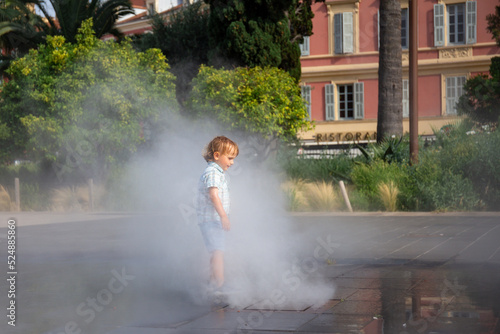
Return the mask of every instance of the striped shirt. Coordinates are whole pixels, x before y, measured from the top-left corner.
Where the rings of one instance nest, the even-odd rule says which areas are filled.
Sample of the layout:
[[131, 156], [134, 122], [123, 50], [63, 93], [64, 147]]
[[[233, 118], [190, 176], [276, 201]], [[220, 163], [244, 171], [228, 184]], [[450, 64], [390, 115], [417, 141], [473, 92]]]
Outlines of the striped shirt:
[[198, 223], [212, 222], [221, 220], [219, 214], [217, 213], [209, 196], [209, 188], [214, 187], [218, 188], [218, 194], [223, 206], [225, 213], [229, 214], [230, 203], [228, 182], [225, 177], [223, 169], [216, 163], [211, 161], [206, 168], [200, 178], [198, 184], [197, 213], [198, 219]]

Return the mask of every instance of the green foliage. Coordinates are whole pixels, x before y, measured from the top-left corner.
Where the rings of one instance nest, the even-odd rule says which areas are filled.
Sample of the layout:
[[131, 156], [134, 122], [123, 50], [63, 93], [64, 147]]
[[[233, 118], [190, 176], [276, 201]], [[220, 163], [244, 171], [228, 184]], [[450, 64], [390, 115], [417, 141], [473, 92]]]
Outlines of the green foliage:
[[188, 105], [201, 116], [213, 118], [218, 123], [227, 129], [244, 131], [255, 134], [267, 139], [277, 138], [287, 140], [294, 140], [299, 131], [309, 129], [311, 125], [307, 118], [307, 112], [297, 84], [286, 72], [275, 68], [237, 68], [233, 70], [216, 69], [212, 67], [202, 66], [198, 75], [193, 81], [193, 88]]
[[158, 14], [152, 15], [152, 34], [144, 34], [137, 36], [134, 42], [135, 46], [140, 50], [146, 50], [150, 48], [159, 48], [167, 58], [173, 73], [176, 77], [177, 99], [182, 105], [190, 91], [190, 82], [197, 75], [200, 64], [208, 64], [208, 40], [209, 36], [208, 21], [209, 14], [206, 6], [200, 1], [188, 6], [184, 6], [171, 15], [165, 20]]
[[357, 189], [365, 195], [370, 201], [371, 209], [379, 210], [384, 208], [384, 205], [380, 196], [379, 187], [382, 184], [388, 184], [392, 181], [399, 190], [402, 184], [404, 184], [406, 179], [406, 165], [392, 164], [379, 159], [374, 159], [371, 164], [355, 164], [350, 175], [350, 176]]
[[311, 5], [313, 1], [283, 0], [276, 1], [254, 0], [205, 0], [210, 6], [209, 32], [210, 50], [210, 64], [218, 67], [226, 62], [233, 66], [257, 66], [264, 67], [268, 66], [282, 68], [298, 81], [300, 77], [300, 52], [298, 43], [302, 41], [304, 36], [312, 36], [312, 16]]
[[94, 30], [98, 39], [109, 33], [118, 37], [123, 36], [114, 26], [116, 20], [125, 15], [134, 13], [130, 0], [109, 0], [105, 1], [97, 0], [82, 1], [78, 0], [49, 0], [54, 12], [48, 11], [46, 2], [39, 0], [10, 0], [0, 2], [0, 49], [4, 49], [5, 53], [0, 53], [0, 74], [8, 67], [13, 59], [24, 56], [31, 49], [35, 49], [40, 44], [44, 43], [47, 36], [63, 35], [66, 41], [74, 43], [80, 27], [85, 20], [92, 18], [94, 23]]
[[318, 158], [308, 158], [307, 156], [301, 155], [297, 156], [295, 148], [288, 151], [283, 151], [279, 153], [278, 161], [287, 176], [293, 179], [300, 179], [308, 181], [319, 181], [323, 180], [333, 182], [337, 182], [341, 180], [349, 180], [349, 174], [353, 164], [352, 159], [347, 154], [343, 154], [332, 156], [325, 153]]
[[409, 136], [400, 137], [399, 138], [393, 137], [387, 138], [379, 143], [373, 144], [375, 143], [369, 144], [367, 148], [364, 148], [356, 143], [356, 146], [361, 152], [365, 158], [367, 163], [371, 163], [372, 161], [378, 159], [390, 163], [394, 162], [399, 163], [403, 163], [408, 161], [409, 151]]
[[15, 61], [8, 70], [13, 79], [6, 84], [0, 94], [0, 123], [9, 127], [10, 137], [2, 142], [4, 160], [24, 159], [47, 160], [54, 162], [57, 175], [66, 174], [76, 168], [84, 172], [86, 177], [98, 177], [107, 170], [110, 164], [124, 162], [141, 145], [151, 143], [155, 135], [166, 127], [165, 117], [175, 115], [176, 108], [174, 77], [169, 71], [169, 67], [160, 51], [154, 48], [143, 52], [135, 52], [128, 41], [117, 43], [98, 40], [93, 34], [92, 23], [88, 20], [79, 31], [75, 44], [67, 43], [62, 36], [48, 37], [46, 45], [42, 45], [38, 51], [32, 49], [27, 56]]
[[[387, 143], [368, 149], [370, 161], [363, 157], [354, 159], [342, 156], [324, 156], [319, 159], [305, 159], [294, 152], [289, 155], [283, 155], [280, 161], [287, 176], [307, 180], [324, 180], [330, 183], [333, 176], [340, 171], [348, 175], [343, 179], [348, 181], [349, 195], [354, 210], [381, 210], [385, 208], [380, 191], [381, 184], [391, 184], [399, 190], [396, 209], [406, 211], [450, 211], [495, 210], [500, 206], [500, 175], [497, 170], [500, 163], [500, 131], [470, 132], [470, 123], [465, 121], [449, 127], [447, 132], [437, 132], [435, 142], [427, 147], [420, 145], [419, 163], [414, 165], [408, 163], [403, 150], [387, 159]], [[405, 146], [404, 139], [400, 145]]]
[[459, 114], [465, 115], [475, 122], [481, 125], [488, 124], [497, 125], [500, 117], [500, 110], [498, 107], [500, 104], [500, 70], [499, 72], [500, 57], [496, 57], [492, 59], [492, 65], [490, 66], [491, 78], [486, 75], [477, 75], [467, 80], [464, 89], [465, 93], [460, 98], [457, 107]]
[[495, 13], [493, 14], [489, 14], [487, 17], [487, 23], [488, 21], [487, 29], [493, 36], [497, 43], [500, 47], [500, 6], [496, 6]]

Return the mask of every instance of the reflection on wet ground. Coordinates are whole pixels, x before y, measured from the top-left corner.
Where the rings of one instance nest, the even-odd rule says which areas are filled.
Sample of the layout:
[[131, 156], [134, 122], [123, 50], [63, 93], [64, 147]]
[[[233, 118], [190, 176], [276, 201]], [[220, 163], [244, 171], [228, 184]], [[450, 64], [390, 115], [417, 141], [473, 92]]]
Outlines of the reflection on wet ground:
[[366, 333], [472, 333], [499, 333], [500, 289], [500, 265], [465, 265], [433, 266], [420, 265], [416, 266], [401, 265], [393, 266], [372, 266], [364, 265], [360, 267], [331, 268], [331, 275], [337, 288], [336, 295], [337, 304], [329, 310], [330, 315], [325, 314], [307, 324], [301, 331], [327, 333], [348, 333], [353, 330]]
[[[296, 234], [300, 236], [303, 258], [311, 257], [320, 237], [336, 248], [326, 260], [318, 260], [318, 270], [306, 279], [314, 280], [316, 275], [326, 279], [335, 289], [334, 296], [322, 305], [303, 305], [298, 309], [285, 303], [274, 308], [262, 301], [241, 305], [194, 303], [191, 293], [172, 286], [167, 290], [158, 279], [159, 265], [164, 259], [163, 255], [153, 252], [155, 242], [165, 242], [164, 235], [156, 241], [149, 230], [139, 230], [137, 217], [75, 222], [20, 227], [18, 293], [18, 324], [15, 328], [6, 325], [5, 318], [0, 325], [0, 333], [46, 334], [77, 333], [147, 334], [194, 333], [223, 334], [246, 333], [334, 333], [395, 334], [415, 333], [442, 334], [500, 334], [500, 222], [497, 217], [444, 217], [309, 217], [295, 218]], [[6, 305], [6, 279], [0, 282], [0, 304]], [[5, 229], [0, 229], [0, 247], [5, 246]], [[182, 273], [173, 272], [170, 277], [182, 277]]]

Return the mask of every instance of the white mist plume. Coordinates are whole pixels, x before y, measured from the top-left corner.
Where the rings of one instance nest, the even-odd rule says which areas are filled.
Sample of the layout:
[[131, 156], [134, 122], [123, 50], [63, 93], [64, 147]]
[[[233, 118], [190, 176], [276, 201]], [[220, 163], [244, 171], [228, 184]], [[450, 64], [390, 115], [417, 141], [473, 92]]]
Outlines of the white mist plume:
[[195, 208], [196, 200], [197, 182], [206, 165], [201, 153], [205, 145], [216, 135], [225, 134], [240, 146], [240, 155], [236, 158], [234, 166], [226, 173], [229, 183], [231, 198], [231, 230], [226, 236], [225, 269], [226, 282], [230, 290], [228, 302], [232, 307], [244, 307], [260, 302], [263, 309], [302, 309], [308, 306], [322, 304], [333, 297], [334, 287], [321, 274], [322, 260], [310, 252], [310, 245], [302, 245], [299, 233], [295, 231], [284, 209], [279, 178], [257, 154], [250, 136], [226, 133], [205, 122], [176, 122], [171, 131], [152, 153], [138, 159], [129, 170], [129, 179], [134, 185], [130, 188], [149, 212], [156, 211], [162, 217], [156, 225], [144, 222], [153, 237], [147, 241], [149, 252], [162, 255], [154, 258], [158, 261], [154, 267], [151, 282], [161, 288], [188, 292], [195, 303], [204, 303], [202, 290], [209, 277], [209, 255], [205, 249], [197, 223]]

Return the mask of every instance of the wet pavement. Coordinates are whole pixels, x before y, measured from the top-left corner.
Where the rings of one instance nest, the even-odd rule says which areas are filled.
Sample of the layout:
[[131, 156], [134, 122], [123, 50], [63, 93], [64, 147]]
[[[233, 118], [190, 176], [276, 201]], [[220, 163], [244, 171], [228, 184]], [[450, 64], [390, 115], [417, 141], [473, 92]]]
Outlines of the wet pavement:
[[[334, 295], [322, 304], [289, 305], [279, 294], [270, 294], [268, 298], [243, 305], [231, 305], [224, 303], [197, 302], [190, 291], [176, 285], [162, 285], [156, 276], [164, 258], [152, 250], [169, 238], [176, 239], [175, 233], [161, 238], [145, 222], [169, 220], [167, 215], [82, 214], [78, 215], [19, 213], [1, 217], [0, 244], [2, 279], [0, 283], [0, 305], [8, 305], [7, 219], [14, 216], [17, 226], [16, 327], [9, 326], [6, 313], [0, 323], [0, 333], [97, 333], [129, 334], [190, 333], [367, 333], [452, 333], [456, 334], [500, 333], [500, 214], [412, 214], [294, 215], [290, 217], [290, 227], [301, 242], [300, 258], [314, 260], [313, 267], [305, 266], [296, 279], [313, 280], [322, 275], [334, 288]], [[322, 246], [323, 255], [319, 256], [318, 245]], [[167, 281], [178, 274], [170, 272]]]

